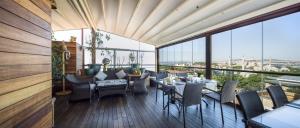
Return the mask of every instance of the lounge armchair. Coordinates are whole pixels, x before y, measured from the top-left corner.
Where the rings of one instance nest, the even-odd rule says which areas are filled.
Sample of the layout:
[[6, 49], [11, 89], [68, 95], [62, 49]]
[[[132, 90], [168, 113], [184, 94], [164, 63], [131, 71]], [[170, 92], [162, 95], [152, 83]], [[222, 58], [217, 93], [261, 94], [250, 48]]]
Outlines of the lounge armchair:
[[133, 94], [136, 93], [148, 93], [148, 91], [146, 85], [146, 80], [149, 76], [149, 73], [147, 73], [147, 74], [139, 79], [135, 80], [132, 84], [131, 87], [132, 85], [133, 90]]
[[94, 95], [95, 88], [95, 84], [89, 84], [94, 80], [90, 79], [81, 79], [77, 77], [73, 74], [67, 74], [65, 78], [66, 78], [67, 81], [71, 83], [71, 87], [72, 91], [70, 98], [70, 101], [76, 101], [86, 99], [90, 99], [90, 103], [91, 101], [93, 93]]

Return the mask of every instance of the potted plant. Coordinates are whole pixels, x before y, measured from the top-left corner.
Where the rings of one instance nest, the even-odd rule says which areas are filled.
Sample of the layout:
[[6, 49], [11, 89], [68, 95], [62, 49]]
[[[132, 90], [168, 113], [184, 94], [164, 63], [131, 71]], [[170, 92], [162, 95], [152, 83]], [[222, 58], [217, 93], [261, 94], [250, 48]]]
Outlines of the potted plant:
[[135, 60], [135, 55], [133, 51], [131, 51], [129, 55], [129, 59], [131, 62], [131, 64], [133, 64]]

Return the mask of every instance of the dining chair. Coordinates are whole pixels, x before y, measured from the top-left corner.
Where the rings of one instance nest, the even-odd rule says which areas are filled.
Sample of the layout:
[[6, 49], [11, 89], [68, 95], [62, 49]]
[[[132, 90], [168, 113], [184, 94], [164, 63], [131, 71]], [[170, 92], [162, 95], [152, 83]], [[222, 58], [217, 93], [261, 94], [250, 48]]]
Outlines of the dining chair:
[[281, 86], [277, 85], [272, 85], [266, 88], [266, 89], [269, 94], [271, 98], [273, 103], [273, 107], [274, 109], [282, 106], [288, 103], [289, 103], [289, 102], [286, 95], [285, 94]]
[[[193, 83], [187, 82], [184, 88], [182, 96], [176, 97], [175, 98], [176, 101], [178, 101], [182, 109], [183, 113], [183, 123], [184, 127], [186, 127], [186, 123], [185, 119], [187, 107], [194, 105], [200, 105], [201, 125], [202, 124], [203, 126], [203, 122], [202, 105], [202, 100], [201, 102], [202, 96], [202, 91], [204, 84], [202, 83]], [[169, 113], [169, 109], [168, 107], [168, 111]], [[169, 102], [168, 103], [169, 105]]]
[[[168, 75], [166, 72], [159, 72], [161, 73], [157, 73], [156, 76], [156, 101], [157, 103], [158, 91], [158, 90], [162, 90], [162, 88], [160, 86], [159, 82], [157, 81], [159, 81], [169, 76]], [[164, 97], [164, 94], [163, 95]]]
[[235, 96], [236, 94], [236, 88], [238, 84], [238, 82], [236, 81], [228, 80], [228, 82], [227, 80], [221, 90], [221, 92], [212, 92], [204, 94], [205, 96], [214, 100], [214, 110], [215, 108], [215, 101], [218, 101], [220, 104], [221, 114], [222, 120], [223, 125], [224, 123], [223, 109], [222, 104], [232, 102], [233, 100], [234, 107], [235, 119], [237, 119], [236, 110]]
[[244, 118], [243, 120], [245, 123], [247, 128], [249, 120], [254, 117], [264, 113], [265, 111], [261, 100], [257, 92], [255, 91], [244, 91], [246, 92], [242, 92], [238, 94], [237, 93], [237, 98], [240, 105], [241, 106]]
[[203, 122], [202, 105], [202, 91], [204, 84], [205, 83], [193, 83], [187, 82], [184, 88], [182, 96], [176, 97], [175, 100], [179, 102], [180, 106], [182, 107], [183, 115], [184, 127], [186, 127], [186, 119], [185, 119], [187, 107], [194, 105], [200, 105], [201, 122], [203, 126]]

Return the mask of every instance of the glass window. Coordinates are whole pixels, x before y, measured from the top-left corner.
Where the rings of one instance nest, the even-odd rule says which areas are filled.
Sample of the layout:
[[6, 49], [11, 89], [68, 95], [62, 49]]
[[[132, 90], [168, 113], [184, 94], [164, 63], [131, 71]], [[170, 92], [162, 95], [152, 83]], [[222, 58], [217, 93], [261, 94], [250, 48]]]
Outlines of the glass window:
[[92, 62], [92, 58], [91, 60], [92, 56], [91, 58], [91, 52], [85, 48], [84, 51], [84, 65], [91, 64]]
[[163, 64], [163, 49], [159, 49], [159, 63], [160, 65]]
[[182, 63], [182, 44], [177, 44], [175, 45], [174, 46], [174, 50], [175, 48], [174, 53], [174, 57], [175, 55], [174, 61], [174, 65], [177, 66], [181, 65]]
[[92, 37], [91, 36], [91, 29], [83, 29], [83, 46], [88, 47], [89, 47], [88, 43], [91, 42]]
[[[263, 70], [270, 72], [293, 73], [300, 74], [300, 50], [299, 52], [300, 45], [299, 41], [300, 41], [299, 25], [300, 21], [300, 14], [299, 12], [266, 21], [263, 22], [263, 33], [264, 37], [263, 44]], [[289, 101], [299, 98], [300, 94], [300, 76], [280, 75], [266, 74], [262, 76], [264, 81], [264, 86], [267, 87], [271, 85], [280, 85], [286, 93], [287, 97]], [[265, 100], [263, 102], [265, 106], [272, 107], [272, 101], [268, 95], [263, 95]]]
[[[104, 33], [103, 40], [104, 42], [103, 47], [113, 48], [122, 49], [126, 49], [139, 50], [139, 48], [146, 50], [150, 50], [154, 51], [155, 49], [156, 48], [152, 45], [141, 43], [140, 42], [123, 37], [109, 33], [102, 31], [101, 32], [103, 35]], [[87, 42], [90, 42], [91, 40], [91, 29], [84, 29], [84, 46], [88, 46]], [[110, 36], [110, 40], [106, 40], [105, 38], [105, 34], [106, 35]], [[140, 45], [141, 44], [141, 47]]]
[[137, 41], [126, 38], [116, 35], [104, 32], [103, 33], [103, 34], [107, 34], [110, 35], [111, 39], [106, 43], [105, 42], [103, 46], [106, 47], [113, 48], [126, 49], [139, 50], [139, 42]]
[[254, 24], [239, 28], [232, 30], [232, 68], [235, 69], [243, 70], [260, 71], [262, 68], [261, 62], [262, 58], [262, 23], [258, 23]]
[[163, 48], [163, 55], [162, 53], [163, 57], [163, 62], [162, 60], [163, 63], [161, 64], [166, 65], [167, 65], [168, 59], [168, 50], [165, 46], [165, 48]]
[[263, 48], [264, 54], [264, 65], [263, 69], [266, 71], [277, 72], [279, 72], [300, 73], [300, 50], [299, 52], [300, 44], [300, 36], [299, 27], [295, 26], [299, 26], [300, 20], [300, 13], [295, 13], [289, 15], [270, 20], [264, 22], [263, 24], [264, 30], [263, 28], [264, 34], [264, 44]]
[[205, 38], [198, 38], [200, 39], [193, 40], [193, 66], [200, 67], [204, 68], [205, 66], [205, 48], [206, 50], [205, 45]]
[[182, 61], [185, 67], [186, 66], [191, 66], [192, 64], [192, 41], [189, 41], [182, 44]]
[[231, 31], [226, 31], [224, 32], [212, 35], [212, 68], [227, 69], [231, 68]]
[[[135, 51], [122, 51], [118, 50], [117, 52], [116, 50], [116, 68], [126, 67], [130, 67], [130, 64], [136, 64], [137, 62], [137, 52]], [[134, 56], [134, 58], [132, 58], [132, 61], [129, 56], [132, 53]]]
[[174, 47], [172, 46], [167, 47], [168, 49], [168, 65], [174, 65]]
[[111, 61], [109, 66], [113, 67], [114, 63], [114, 51], [112, 50], [103, 50], [97, 49], [96, 52], [96, 63], [98, 64], [102, 64], [102, 60], [105, 58], [111, 59], [109, 60]]
[[155, 71], [155, 53], [153, 52], [139, 52], [139, 62], [142, 68], [146, 68], [148, 70]]

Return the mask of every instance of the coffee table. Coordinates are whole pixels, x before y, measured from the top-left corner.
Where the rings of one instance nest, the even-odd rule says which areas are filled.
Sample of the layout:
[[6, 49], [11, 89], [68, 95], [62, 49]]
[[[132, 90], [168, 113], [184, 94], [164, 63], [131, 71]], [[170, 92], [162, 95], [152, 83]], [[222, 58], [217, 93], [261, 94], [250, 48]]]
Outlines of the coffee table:
[[97, 88], [99, 93], [99, 98], [98, 100], [100, 100], [100, 98], [104, 96], [118, 94], [122, 94], [126, 96], [126, 91], [128, 84], [127, 85], [127, 80], [125, 79], [114, 79], [112, 80], [106, 80], [100, 81], [96, 81]]

